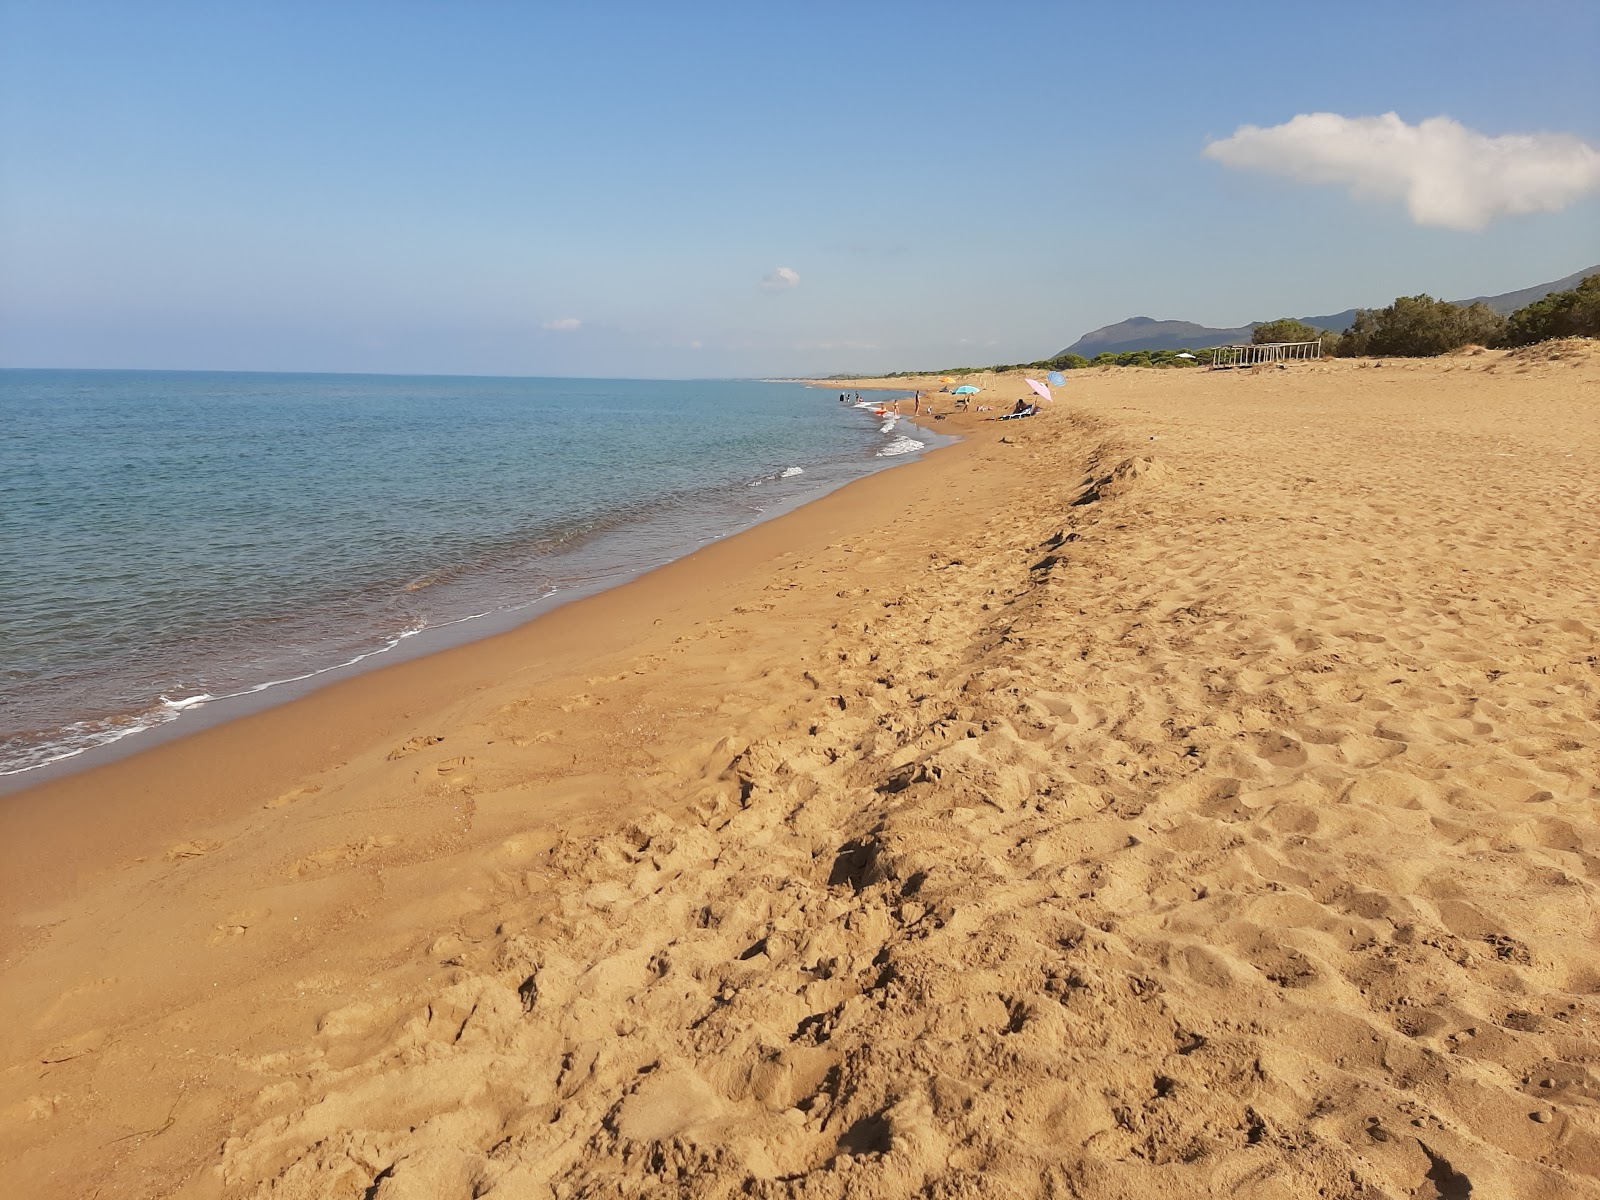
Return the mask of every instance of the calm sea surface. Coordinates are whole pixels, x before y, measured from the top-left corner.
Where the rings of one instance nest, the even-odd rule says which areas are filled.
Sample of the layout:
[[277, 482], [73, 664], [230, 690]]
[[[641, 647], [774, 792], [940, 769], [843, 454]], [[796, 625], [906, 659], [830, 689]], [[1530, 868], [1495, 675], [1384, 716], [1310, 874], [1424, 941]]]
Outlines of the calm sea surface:
[[381, 656], [509, 626], [562, 599], [618, 581], [920, 451], [933, 437], [837, 400], [837, 394], [785, 383], [580, 380], [208, 373], [0, 370], [0, 777], [15, 786], [39, 768], [81, 755], [95, 761], [113, 744], [207, 708], [213, 717], [278, 687], [286, 694], [384, 660]]

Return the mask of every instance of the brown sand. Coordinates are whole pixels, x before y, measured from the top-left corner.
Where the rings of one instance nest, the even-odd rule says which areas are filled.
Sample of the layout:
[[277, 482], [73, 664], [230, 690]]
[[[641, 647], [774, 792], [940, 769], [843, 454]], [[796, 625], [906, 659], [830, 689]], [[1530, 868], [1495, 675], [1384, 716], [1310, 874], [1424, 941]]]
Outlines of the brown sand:
[[[970, 440], [502, 638], [355, 680], [302, 701], [0, 803], [7, 893], [0, 1090], [0, 1194], [32, 1197], [925, 1196], [1600, 1197], [1600, 970], [1596, 901], [1600, 875], [1600, 354], [1580, 346], [1416, 363], [1333, 363], [1278, 372], [1081, 372], [1039, 418], [974, 427]], [[1015, 381], [992, 381], [984, 399], [1021, 396]]]

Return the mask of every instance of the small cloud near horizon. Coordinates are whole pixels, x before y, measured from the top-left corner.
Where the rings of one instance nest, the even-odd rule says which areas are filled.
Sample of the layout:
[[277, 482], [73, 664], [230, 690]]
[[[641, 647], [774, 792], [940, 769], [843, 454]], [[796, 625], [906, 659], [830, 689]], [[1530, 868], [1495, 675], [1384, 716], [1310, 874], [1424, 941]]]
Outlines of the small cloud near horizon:
[[548, 331], [569, 332], [578, 330], [582, 325], [582, 320], [572, 317], [567, 317], [543, 322], [541, 328]]
[[1333, 113], [1301, 114], [1273, 127], [1240, 126], [1231, 136], [1209, 143], [1202, 153], [1227, 167], [1282, 175], [1302, 183], [1343, 185], [1357, 199], [1402, 200], [1415, 224], [1470, 231], [1482, 230], [1496, 217], [1561, 210], [1600, 185], [1600, 151], [1573, 135], [1554, 133], [1511, 134], [1491, 137], [1440, 115], [1410, 126], [1393, 111], [1376, 117], [1347, 117]]
[[788, 266], [779, 266], [764, 276], [760, 282], [760, 286], [763, 290], [774, 291], [791, 289], [799, 286], [800, 278], [797, 272]]

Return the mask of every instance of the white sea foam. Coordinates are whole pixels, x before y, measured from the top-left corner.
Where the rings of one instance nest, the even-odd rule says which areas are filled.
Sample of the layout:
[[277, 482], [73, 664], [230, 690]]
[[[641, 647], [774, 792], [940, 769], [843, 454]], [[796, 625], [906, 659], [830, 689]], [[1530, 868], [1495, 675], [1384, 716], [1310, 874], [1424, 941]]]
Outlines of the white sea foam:
[[442, 629], [500, 613], [516, 612], [531, 607], [555, 595], [559, 589], [552, 586], [530, 601], [466, 615], [431, 625], [422, 621], [393, 635], [381, 645], [333, 664], [289, 677], [269, 680], [236, 691], [219, 694], [202, 693], [175, 699], [162, 695], [157, 706], [140, 713], [97, 721], [76, 722], [60, 729], [52, 740], [33, 747], [0, 768], [0, 776], [17, 775], [66, 760], [175, 720], [183, 713], [212, 702], [256, 695], [277, 687], [305, 681], [348, 668], [389, 651], [428, 628]]
[[160, 696], [161, 703], [168, 709], [179, 712], [202, 705], [217, 698], [207, 692], [199, 694], [174, 700], [166, 696]]
[[[175, 699], [162, 695], [157, 706], [140, 713], [94, 721], [77, 722], [61, 728], [51, 740], [33, 747], [0, 768], [0, 776], [16, 775], [63, 761], [168, 723], [184, 713], [218, 700], [229, 700], [257, 694], [283, 685], [300, 682], [354, 666], [369, 658], [392, 651], [405, 640], [422, 632], [427, 623], [419, 623], [401, 631], [378, 646], [337, 663], [293, 676], [265, 681], [240, 690], [217, 695], [202, 693]], [[558, 590], [551, 588], [533, 600], [501, 610], [489, 610], [441, 623], [436, 628], [442, 628], [490, 615], [495, 611], [516, 611], [549, 598]]]
[[30, 747], [0, 769], [0, 776], [16, 775], [70, 759], [92, 749], [112, 744], [134, 734], [146, 731], [176, 718], [178, 711], [163, 706], [133, 716], [96, 721], [76, 722], [61, 729], [53, 741]]
[[804, 473], [803, 468], [796, 466], [791, 466], [782, 471], [780, 478], [791, 478], [800, 475]]
[[886, 457], [897, 456], [915, 452], [924, 448], [926, 443], [900, 434], [892, 441], [877, 451], [876, 457]]

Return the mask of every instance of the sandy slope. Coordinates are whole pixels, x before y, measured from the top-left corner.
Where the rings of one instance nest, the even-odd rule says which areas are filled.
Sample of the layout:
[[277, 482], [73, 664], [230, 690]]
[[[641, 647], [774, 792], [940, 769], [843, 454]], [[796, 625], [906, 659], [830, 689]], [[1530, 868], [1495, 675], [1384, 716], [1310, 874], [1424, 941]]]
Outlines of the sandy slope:
[[[164, 1010], [95, 1026], [52, 971], [50, 930], [6, 968], [20, 995], [62, 990], [53, 1010], [25, 1018], [28, 1063], [5, 1074], [7, 1170], [41, 1194], [345, 1197], [733, 1196], [1600, 1196], [1600, 968], [1596, 905], [1600, 874], [1600, 354], [1570, 351], [1236, 374], [1117, 371], [1073, 376], [1067, 403], [1030, 421], [985, 427], [954, 456], [876, 497], [877, 521], [770, 556], [700, 609], [611, 654], [588, 677], [511, 681], [419, 718], [416, 732], [302, 780], [268, 854], [232, 861], [229, 835], [176, 845], [143, 886], [157, 926], [205, 897], [239, 915], [190, 932], [220, 954], [259, 955], [236, 975], [197, 961]], [[148, 1125], [93, 1105], [149, 1070]], [[320, 924], [301, 942], [278, 928], [292, 911]], [[86, 918], [79, 898], [58, 914], [66, 931]], [[216, 976], [226, 996], [194, 998]]]

